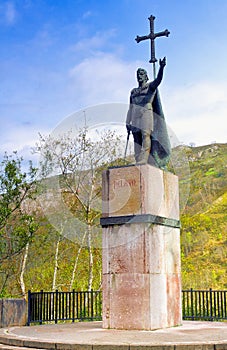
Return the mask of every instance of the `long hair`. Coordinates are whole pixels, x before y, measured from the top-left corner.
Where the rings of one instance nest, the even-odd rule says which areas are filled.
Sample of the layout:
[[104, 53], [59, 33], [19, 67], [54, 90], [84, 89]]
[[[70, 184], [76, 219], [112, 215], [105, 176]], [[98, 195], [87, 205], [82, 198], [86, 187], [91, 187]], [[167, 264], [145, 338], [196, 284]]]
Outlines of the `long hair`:
[[146, 80], [146, 82], [149, 80], [148, 75], [146, 70], [142, 68], [138, 68], [137, 71], [137, 75], [138, 77], [138, 73], [141, 71], [145, 74]]

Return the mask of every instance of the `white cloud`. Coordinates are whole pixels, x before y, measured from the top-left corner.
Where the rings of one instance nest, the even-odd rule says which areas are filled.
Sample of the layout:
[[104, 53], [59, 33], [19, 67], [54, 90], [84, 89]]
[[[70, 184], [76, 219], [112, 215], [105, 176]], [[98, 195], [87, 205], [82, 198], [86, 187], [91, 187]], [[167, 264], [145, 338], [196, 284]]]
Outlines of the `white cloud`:
[[18, 125], [14, 124], [16, 125], [11, 125], [10, 129], [8, 129], [5, 133], [1, 135], [0, 155], [3, 155], [6, 150], [8, 154], [12, 154], [15, 151], [17, 151], [19, 155], [23, 155], [23, 158], [27, 159], [38, 158], [33, 156], [32, 155], [32, 149], [35, 145], [39, 138], [38, 133], [40, 133], [44, 135], [47, 134], [46, 130], [42, 130], [37, 128], [30, 124], [26, 125]]
[[83, 20], [84, 19], [86, 19], [92, 16], [92, 11], [88, 11], [86, 12], [82, 15]]
[[97, 53], [97, 54], [85, 59], [70, 71], [70, 75], [72, 82], [72, 88], [75, 94], [75, 99], [81, 102], [84, 106], [97, 104], [99, 103], [120, 102], [127, 103], [128, 101], [129, 93], [132, 88], [136, 86], [135, 73], [136, 70], [139, 65], [139, 62], [128, 63], [121, 60], [117, 57], [113, 55], [105, 53]]
[[106, 47], [111, 43], [111, 39], [115, 36], [116, 32], [113, 28], [109, 30], [104, 32], [97, 32], [94, 36], [87, 38], [82, 39], [72, 47], [72, 50], [77, 52], [78, 53], [85, 53], [87, 58], [89, 54], [89, 52], [94, 52], [92, 51]]
[[9, 25], [10, 25], [14, 24], [17, 16], [17, 12], [15, 6], [15, 4], [11, 1], [9, 1], [7, 2], [1, 6], [1, 11], [4, 15], [4, 22]]
[[221, 83], [208, 81], [200, 82], [193, 85], [176, 89], [172, 92], [165, 90], [165, 109], [168, 114], [168, 119], [170, 122], [172, 127], [180, 140], [187, 144], [193, 142], [197, 145], [208, 144], [214, 141], [222, 143], [226, 143], [226, 119], [227, 103], [225, 91], [227, 90], [227, 86]]

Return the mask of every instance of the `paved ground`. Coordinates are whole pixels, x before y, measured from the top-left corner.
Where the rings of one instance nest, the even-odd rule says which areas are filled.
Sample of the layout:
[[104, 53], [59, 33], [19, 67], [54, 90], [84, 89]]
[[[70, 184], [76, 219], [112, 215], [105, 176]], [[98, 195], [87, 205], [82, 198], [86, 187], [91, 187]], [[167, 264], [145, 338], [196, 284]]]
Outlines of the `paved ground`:
[[78, 349], [89, 349], [94, 350], [102, 348], [102, 350], [113, 349], [125, 350], [129, 349], [138, 350], [144, 347], [148, 350], [148, 347], [161, 347], [169, 350], [182, 349], [187, 345], [190, 350], [194, 349], [215, 350], [227, 350], [227, 322], [209, 322], [185, 321], [182, 326], [153, 331], [138, 331], [110, 330], [102, 329], [102, 322], [83, 322], [72, 324], [43, 325], [26, 327], [13, 327], [5, 329], [0, 329], [0, 343], [34, 348], [53, 349]]

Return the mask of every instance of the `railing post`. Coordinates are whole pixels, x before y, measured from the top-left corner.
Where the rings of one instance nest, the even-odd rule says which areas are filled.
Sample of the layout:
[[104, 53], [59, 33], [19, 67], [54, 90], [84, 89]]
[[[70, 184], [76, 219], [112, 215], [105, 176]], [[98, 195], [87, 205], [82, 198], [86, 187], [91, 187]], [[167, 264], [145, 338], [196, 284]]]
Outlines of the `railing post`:
[[99, 292], [99, 314], [101, 320], [102, 318], [102, 294], [100, 290]]
[[218, 291], [214, 292], [216, 291], [213, 291], [213, 295], [214, 307], [214, 313], [213, 317], [214, 315], [214, 319], [215, 321], [217, 314], [218, 316], [219, 310], [219, 306], [217, 302], [218, 302]]
[[31, 292], [32, 291], [28, 290], [28, 301], [27, 310], [28, 314], [27, 315], [27, 326], [30, 326], [31, 320]]
[[185, 319], [185, 294], [183, 289], [182, 292], [182, 318]]
[[192, 320], [194, 320], [194, 316], [193, 303], [193, 288], [190, 289], [191, 297], [191, 310]]
[[223, 305], [224, 307], [224, 311], [225, 319], [227, 319], [227, 291], [224, 291], [224, 301]]
[[212, 293], [212, 288], [210, 288], [209, 293], [210, 291], [209, 295], [210, 293], [210, 319], [209, 317], [210, 321], [213, 321], [212, 308], [212, 297], [213, 291]]
[[39, 313], [39, 323], [42, 324], [43, 318], [43, 290], [41, 290], [40, 293], [40, 298]]
[[73, 298], [72, 299], [72, 322], [76, 321], [75, 320], [75, 291], [73, 288], [72, 294]]
[[93, 295], [93, 289], [91, 289], [91, 317], [93, 320], [94, 316], [94, 311], [93, 304], [94, 300]]
[[57, 324], [58, 320], [58, 290], [56, 290], [55, 293], [55, 324]]

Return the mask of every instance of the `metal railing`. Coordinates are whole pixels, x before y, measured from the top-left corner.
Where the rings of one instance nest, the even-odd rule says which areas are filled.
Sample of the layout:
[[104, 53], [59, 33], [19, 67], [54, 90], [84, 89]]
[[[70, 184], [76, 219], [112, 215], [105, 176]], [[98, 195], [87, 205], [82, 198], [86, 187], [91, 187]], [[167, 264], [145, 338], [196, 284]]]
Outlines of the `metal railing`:
[[[38, 292], [28, 292], [28, 320], [27, 324], [36, 323], [43, 324], [41, 323], [51, 322], [66, 321], [68, 320], [73, 322], [77, 320], [81, 321], [86, 320], [102, 320], [102, 291], [86, 291], [78, 292], [74, 290], [70, 292], [62, 292], [58, 291], [52, 292], [46, 292], [42, 291]], [[196, 290], [191, 289], [187, 290], [182, 290], [182, 318], [185, 320], [193, 320], [216, 321], [227, 320], [227, 291], [205, 290]]]
[[61, 292], [57, 290], [54, 292], [46, 292], [42, 291], [38, 292], [28, 292], [28, 319], [27, 324], [29, 325], [32, 323], [37, 323], [41, 324], [45, 322], [52, 322], [56, 323], [59, 321], [65, 321], [69, 320], [73, 322], [77, 320], [102, 320], [102, 296], [100, 291], [81, 291], [79, 292], [74, 290], [70, 292]]
[[227, 320], [227, 291], [219, 291], [210, 289], [208, 290], [196, 290], [191, 289], [187, 290], [182, 290], [182, 312], [184, 320], [199, 320], [212, 321]]

